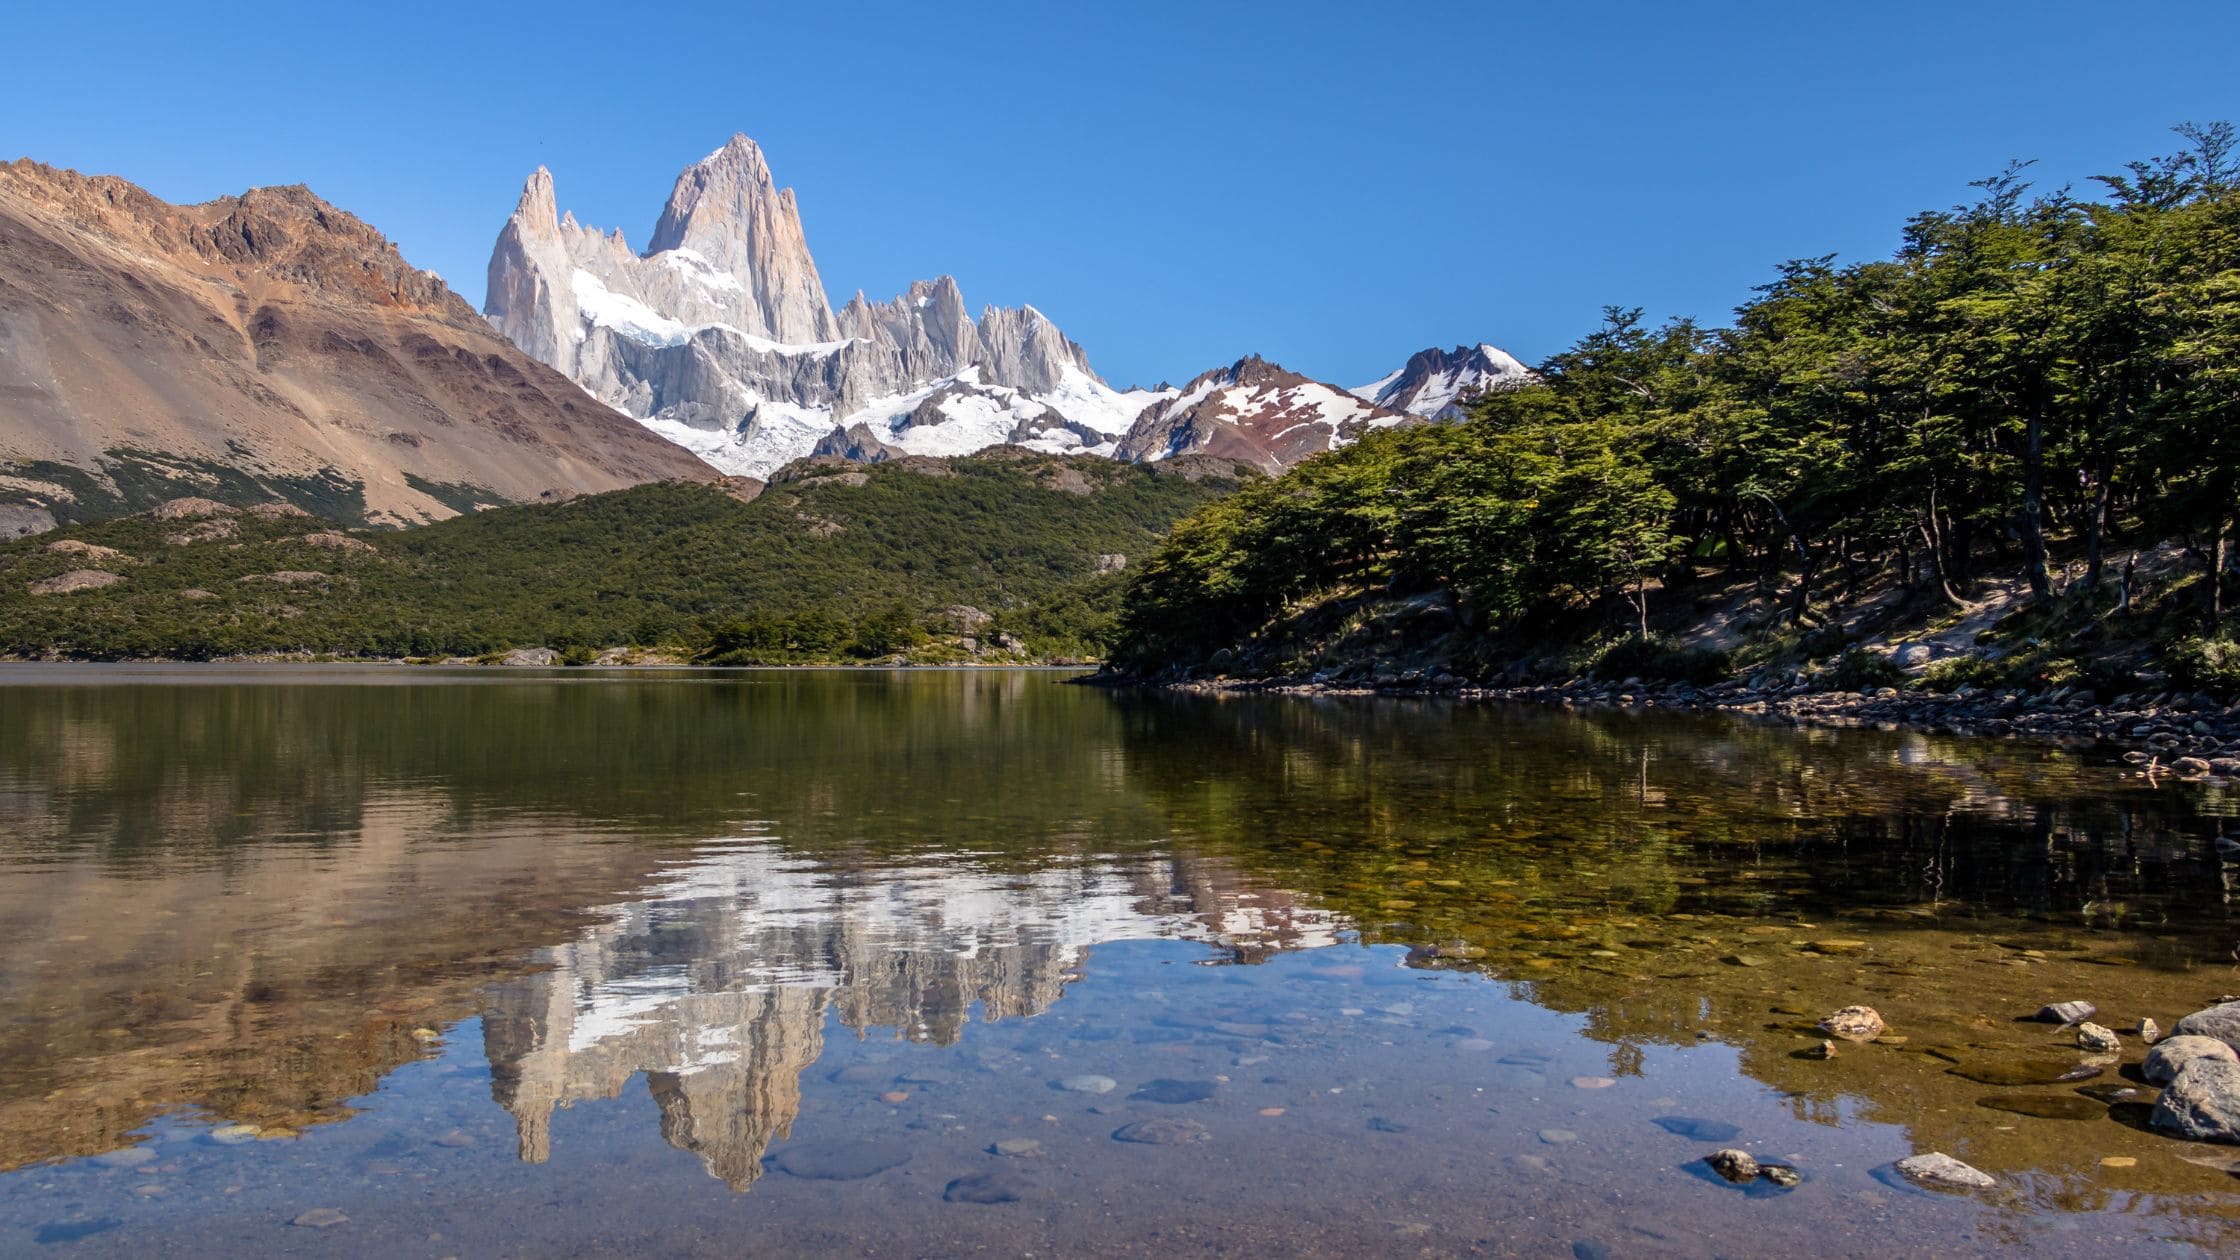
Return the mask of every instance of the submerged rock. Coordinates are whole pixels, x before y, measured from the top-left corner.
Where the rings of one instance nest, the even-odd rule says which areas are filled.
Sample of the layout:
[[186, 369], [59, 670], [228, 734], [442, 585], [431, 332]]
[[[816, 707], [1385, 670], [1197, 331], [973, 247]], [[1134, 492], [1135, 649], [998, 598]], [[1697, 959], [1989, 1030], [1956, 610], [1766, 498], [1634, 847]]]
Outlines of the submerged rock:
[[2098, 1014], [2098, 1009], [2093, 1003], [2085, 1001], [2065, 1001], [2041, 1007], [2033, 1018], [2039, 1021], [2065, 1025], [2083, 1023]]
[[1159, 1118], [1136, 1122], [1123, 1126], [1113, 1133], [1114, 1140], [1126, 1143], [1171, 1146], [1179, 1146], [1211, 1141], [1212, 1134], [1195, 1120], [1176, 1118]]
[[1146, 1082], [1128, 1096], [1130, 1101], [1142, 1101], [1166, 1104], [1184, 1104], [1212, 1099], [1217, 1085], [1212, 1081], [1184, 1080], [1162, 1078]]
[[2192, 1140], [2240, 1144], [2240, 1064], [2227, 1059], [2205, 1056], [2188, 1061], [2170, 1082], [2154, 1108], [2150, 1122], [2155, 1129]]
[[1117, 1082], [1109, 1077], [1098, 1075], [1077, 1075], [1055, 1082], [1056, 1087], [1064, 1091], [1097, 1094], [1109, 1093], [1117, 1087]]
[[2044, 1119], [2089, 1120], [2105, 1118], [2107, 1107], [2087, 1097], [2076, 1095], [2049, 1095], [2019, 1094], [1989, 1096], [1978, 1100], [1977, 1105], [1984, 1108]]
[[1696, 1141], [1713, 1142], [1731, 1141], [1741, 1133], [1741, 1127], [1727, 1122], [1703, 1118], [1679, 1116], [1663, 1116], [1655, 1118], [1654, 1123], [1668, 1132]]
[[2152, 1084], [2167, 1085], [2190, 1063], [2203, 1059], [2240, 1062], [2240, 1054], [2224, 1042], [2207, 1037], [2187, 1034], [2175, 1034], [2156, 1044], [2148, 1053], [2142, 1066], [2143, 1075]]
[[1928, 1152], [1897, 1160], [1894, 1166], [1899, 1173], [1916, 1182], [1937, 1187], [1979, 1189], [1996, 1186], [1996, 1180], [1983, 1172], [1940, 1152]]
[[2046, 1085], [2097, 1075], [2097, 1070], [2082, 1076], [2073, 1075], [2082, 1067], [2093, 1066], [2056, 1058], [2022, 1058], [2013, 1060], [1988, 1062], [1971, 1059], [1959, 1063], [1948, 1071], [1952, 1074], [1980, 1084], [2003, 1086]]
[[1034, 1188], [1033, 1180], [1016, 1169], [1005, 1168], [960, 1177], [948, 1183], [943, 1196], [944, 1200], [952, 1203], [996, 1204], [1017, 1202]]

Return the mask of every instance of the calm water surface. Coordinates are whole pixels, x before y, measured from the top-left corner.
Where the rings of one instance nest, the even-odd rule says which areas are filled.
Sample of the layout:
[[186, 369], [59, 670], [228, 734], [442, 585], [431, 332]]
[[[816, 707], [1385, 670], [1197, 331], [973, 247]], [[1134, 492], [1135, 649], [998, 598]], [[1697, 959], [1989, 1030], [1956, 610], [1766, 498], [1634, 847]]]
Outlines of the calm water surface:
[[[2092, 999], [2112, 1026], [2175, 1018], [2240, 986], [2233, 875], [2212, 845], [2234, 801], [2033, 744], [1423, 703], [1110, 696], [1043, 673], [675, 673], [0, 667], [0, 1253], [33, 1255], [807, 1253], [1552, 1255], [2230, 1254], [2240, 1246], [2240, 1189], [2229, 1154], [2144, 1132], [2142, 1106], [2044, 1082], [2080, 1056], [2025, 1015], [2051, 1000]], [[1998, 1176], [1998, 1190], [1955, 1198], [1902, 1184], [1890, 1161], [1935, 1148]], [[1855, 1001], [1879, 1007], [1900, 1039], [1812, 1059], [1817, 1016]], [[1795, 1190], [1731, 1188], [1697, 1161], [1724, 1144], [1799, 1168]]]

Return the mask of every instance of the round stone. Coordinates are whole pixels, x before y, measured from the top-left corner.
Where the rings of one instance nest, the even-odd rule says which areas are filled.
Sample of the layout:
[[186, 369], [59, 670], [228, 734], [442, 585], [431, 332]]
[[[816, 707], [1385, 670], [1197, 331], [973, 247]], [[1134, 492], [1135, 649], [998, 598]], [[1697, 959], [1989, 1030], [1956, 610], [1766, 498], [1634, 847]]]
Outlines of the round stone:
[[962, 1177], [949, 1182], [942, 1198], [951, 1203], [994, 1204], [1017, 1202], [1033, 1188], [1033, 1183], [1019, 1169], [998, 1169]]
[[1204, 1101], [1213, 1097], [1217, 1086], [1214, 1082], [1198, 1080], [1181, 1080], [1162, 1078], [1147, 1082], [1128, 1096], [1130, 1101], [1141, 1101], [1165, 1104], [1183, 1104]]
[[1205, 1127], [1192, 1119], [1164, 1117], [1131, 1123], [1116, 1130], [1112, 1135], [1115, 1140], [1125, 1143], [1166, 1146], [1180, 1146], [1210, 1141], [1212, 1136]]

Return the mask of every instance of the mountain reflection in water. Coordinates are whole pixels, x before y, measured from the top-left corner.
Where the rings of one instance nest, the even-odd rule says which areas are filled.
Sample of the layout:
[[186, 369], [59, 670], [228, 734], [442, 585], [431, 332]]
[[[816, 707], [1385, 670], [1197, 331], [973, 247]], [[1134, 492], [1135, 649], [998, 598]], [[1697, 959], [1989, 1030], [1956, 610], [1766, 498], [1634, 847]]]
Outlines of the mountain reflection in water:
[[603, 923], [548, 954], [549, 968], [495, 987], [484, 1004], [483, 1029], [498, 1100], [516, 1118], [522, 1159], [547, 1160], [554, 1107], [615, 1095], [641, 1072], [659, 1103], [664, 1139], [699, 1155], [709, 1172], [739, 1190], [755, 1182], [771, 1138], [787, 1136], [800, 1104], [799, 1077], [821, 1057], [827, 1017], [861, 1037], [880, 1029], [908, 1041], [954, 1046], [975, 1007], [984, 1021], [1034, 1016], [1051, 1007], [1097, 943], [1157, 937], [1202, 942], [1235, 961], [1337, 943], [1336, 920], [1278, 890], [1254, 891], [1220, 864], [1158, 860], [1070, 865], [1005, 875], [958, 865], [910, 865], [837, 871], [791, 856], [771, 841], [742, 839], [665, 873], [643, 898], [602, 909]]
[[[520, 1171], [476, 1163], [479, 1213], [507, 1176], [576, 1184], [570, 1156], [624, 1159], [632, 1098], [722, 1185], [773, 1200], [766, 1241], [832, 1245], [793, 1226], [769, 1158], [801, 1140], [871, 1140], [882, 1124], [934, 1145], [1034, 1119], [1050, 1170], [1147, 1195], [1158, 1185], [1108, 1134], [1168, 1094], [1215, 1093], [1174, 1113], [1301, 1124], [1379, 1096], [1377, 1139], [1254, 1147], [1225, 1128], [1219, 1158], [1325, 1178], [1326, 1224], [1270, 1205], [1261, 1243], [1315, 1227], [1333, 1250], [1363, 1244], [1348, 1197], [1405, 1168], [1422, 1188], [1467, 1171], [1502, 1125], [1578, 1136], [1595, 1161], [1566, 1169], [1539, 1207], [1473, 1205], [1474, 1239], [1502, 1241], [1619, 1198], [1685, 1217], [1702, 1187], [1672, 1170], [1689, 1144], [1638, 1151], [1624, 1108], [1692, 1098], [1789, 1117], [1779, 1153], [1825, 1143], [1822, 1193], [1905, 1149], [1948, 1149], [2004, 1179], [1999, 1204], [1900, 1202], [1895, 1219], [2022, 1240], [2048, 1220], [2211, 1249], [2233, 1237], [2232, 1177], [2135, 1128], [1996, 1111], [1952, 1065], [2046, 1054], [2051, 1030], [2013, 1022], [2041, 1001], [2090, 996], [2111, 1019], [2172, 1018], [2234, 988], [2233, 871], [2209, 843], [2234, 803], [2221, 789], [2156, 782], [2060, 749], [1892, 732], [1825, 732], [1656, 715], [1580, 715], [1429, 703], [1110, 696], [1033, 672], [661, 674], [0, 667], [0, 1169], [0, 1227], [44, 1202], [40, 1168], [149, 1145], [168, 1157], [113, 1234], [169, 1204], [168, 1230], [205, 1221], [188, 1189], [254, 1155], [292, 1187], [365, 1180], [318, 1163], [321, 1135], [364, 1133], [390, 1167], [408, 1113], [472, 1121], [453, 1086], [422, 1104], [413, 1064], [462, 1072], [459, 1038], [479, 1034], [482, 1107], [502, 1107]], [[1856, 1000], [1883, 1009], [1908, 1042], [1803, 1060], [1816, 1015]], [[1255, 1190], [1195, 1173], [1226, 1205], [1186, 1220], [1250, 1233]], [[1090, 1226], [1071, 1236], [957, 1234], [956, 1246], [1104, 1246]], [[1551, 1157], [1522, 1151], [1496, 1177], [1522, 1204]], [[1052, 1087], [1084, 1063], [1128, 1086], [1106, 1098]], [[1820, 1220], [1806, 1187], [1783, 1220], [1808, 1234]], [[206, 1134], [226, 1125], [272, 1141], [213, 1148]], [[1174, 960], [1270, 966], [1164, 972]], [[1448, 970], [1479, 978], [1407, 991]], [[1059, 1158], [1071, 1124], [1091, 1145]]]

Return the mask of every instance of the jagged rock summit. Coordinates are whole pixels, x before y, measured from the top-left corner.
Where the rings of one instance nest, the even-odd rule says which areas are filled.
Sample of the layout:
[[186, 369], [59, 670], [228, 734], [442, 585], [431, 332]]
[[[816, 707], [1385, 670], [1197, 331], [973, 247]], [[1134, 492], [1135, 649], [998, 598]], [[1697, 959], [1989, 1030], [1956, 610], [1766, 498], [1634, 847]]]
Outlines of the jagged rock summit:
[[952, 277], [916, 282], [894, 299], [874, 303], [861, 293], [833, 313], [804, 238], [796, 197], [777, 187], [759, 146], [741, 134], [680, 174], [643, 254], [632, 252], [620, 231], [601, 233], [559, 212], [549, 171], [532, 173], [492, 252], [484, 314], [515, 344], [725, 472], [761, 477], [825, 444], [945, 456], [1011, 441], [1050, 452], [1109, 450], [1156, 392], [1114, 390], [1092, 372], [1085, 352], [1033, 307], [986, 308], [973, 320]]
[[707, 470], [580, 391], [493, 332], [437, 275], [411, 266], [379, 231], [300, 186], [261, 188], [197, 205], [173, 205], [116, 176], [88, 176], [24, 160], [0, 165], [0, 471], [0, 522], [98, 519], [186, 493], [250, 503], [279, 497], [336, 517], [402, 523], [450, 515], [479, 503], [525, 501], [671, 478], [707, 478]]
[[1351, 390], [1353, 394], [1383, 407], [1437, 422], [1465, 419], [1470, 401], [1484, 392], [1515, 387], [1534, 380], [1534, 374], [1510, 354], [1494, 346], [1482, 343], [1446, 350], [1435, 347], [1415, 353], [1402, 368], [1377, 381]]
[[1307, 456], [1350, 443], [1369, 429], [1414, 422], [1410, 416], [1253, 356], [1193, 378], [1179, 393], [1145, 408], [1116, 447], [1118, 458], [1140, 462], [1196, 453], [1248, 461], [1268, 472], [1276, 473]]

